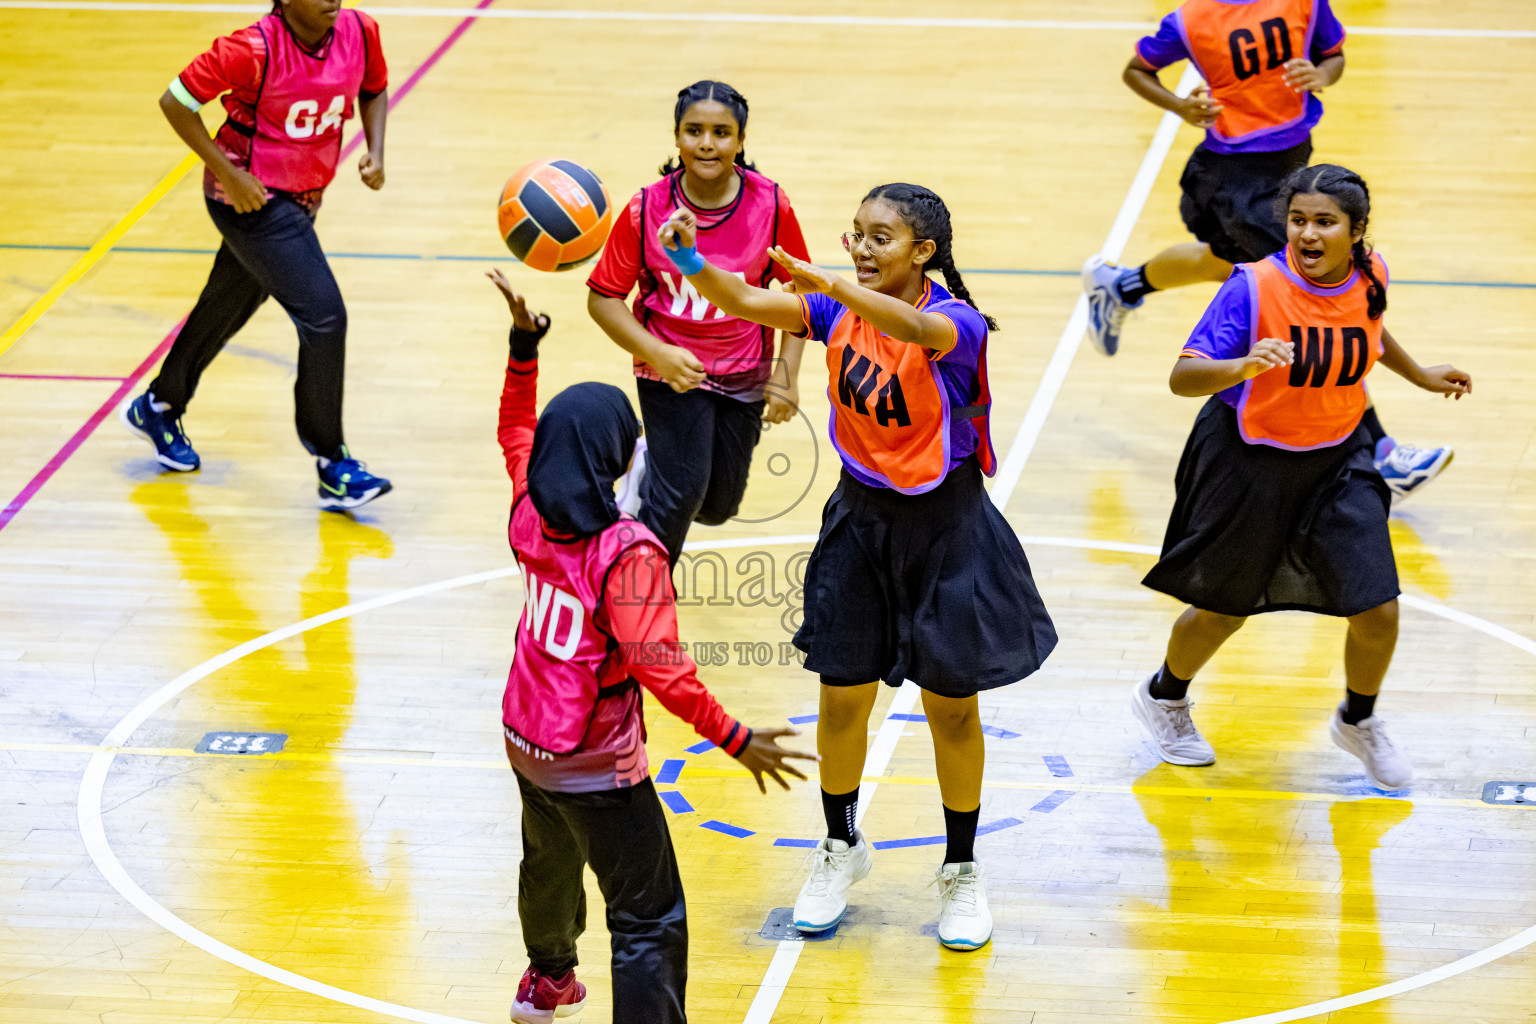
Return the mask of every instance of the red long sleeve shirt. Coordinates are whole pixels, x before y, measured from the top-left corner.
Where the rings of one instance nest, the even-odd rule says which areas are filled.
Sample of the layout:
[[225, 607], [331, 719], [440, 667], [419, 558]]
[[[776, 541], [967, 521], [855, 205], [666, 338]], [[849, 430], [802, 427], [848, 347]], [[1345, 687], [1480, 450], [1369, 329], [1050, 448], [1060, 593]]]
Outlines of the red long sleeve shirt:
[[[609, 573], [601, 607], [595, 610], [593, 623], [617, 641], [617, 673], [605, 669], [602, 676], [632, 677], [670, 712], [691, 724], [700, 735], [736, 756], [751, 738], [748, 728], [726, 713], [698, 678], [696, 665], [679, 643], [674, 590], [666, 557], [648, 544], [626, 550]], [[537, 786], [555, 791], [589, 791], [634, 785], [648, 773], [642, 703], [637, 689], [601, 702], [577, 751], [553, 757], [531, 749], [510, 731], [506, 749], [514, 767]], [[526, 493], [528, 466], [536, 423], [537, 359], [526, 362], [509, 361], [500, 407], [498, 435], [513, 488], [513, 505]]]

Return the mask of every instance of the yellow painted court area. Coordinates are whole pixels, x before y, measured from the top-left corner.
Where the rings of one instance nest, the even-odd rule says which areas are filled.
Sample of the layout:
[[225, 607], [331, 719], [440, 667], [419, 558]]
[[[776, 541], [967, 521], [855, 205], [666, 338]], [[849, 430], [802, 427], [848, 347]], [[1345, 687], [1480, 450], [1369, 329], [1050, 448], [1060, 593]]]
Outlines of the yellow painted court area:
[[[425, 71], [388, 119], [387, 186], [375, 194], [343, 163], [317, 222], [349, 309], [347, 440], [396, 490], [352, 516], [317, 511], [313, 467], [293, 433], [294, 327], [270, 302], [211, 366], [184, 424], [205, 461], [199, 474], [160, 474], [148, 447], [101, 411], [193, 305], [217, 244], [194, 169], [155, 101], [187, 61], [262, 6], [0, 2], [0, 550], [0, 1024], [502, 1022], [526, 963], [516, 913], [520, 810], [497, 719], [522, 593], [506, 544], [508, 485], [494, 434], [506, 347], [506, 306], [481, 274], [498, 265], [555, 323], [542, 349], [541, 395], [587, 379], [631, 387], [628, 360], [586, 317], [585, 271], [543, 276], [516, 265], [495, 234], [494, 201], [506, 177], [533, 158], [562, 155], [592, 167], [622, 204], [671, 152], [671, 100], [701, 77], [727, 80], [752, 101], [746, 154], [791, 195], [816, 261], [846, 266], [838, 239], [868, 187], [892, 179], [929, 184], [955, 212], [955, 254], [978, 305], [1001, 323], [989, 353], [998, 454], [1019, 452], [1004, 513], [1020, 535], [1063, 640], [1040, 674], [981, 697], [989, 735], [978, 856], [986, 866], [996, 930], [990, 947], [964, 955], [937, 946], [934, 844], [883, 848], [836, 937], [789, 954], [760, 932], [771, 910], [794, 902], [805, 849], [774, 842], [821, 835], [816, 781], [762, 797], [736, 764], [649, 702], [649, 756], [690, 810], [668, 814], [690, 902], [689, 1019], [708, 1024], [1212, 1024], [1309, 1020], [1355, 1024], [1529, 1024], [1536, 1019], [1536, 945], [1509, 942], [1536, 926], [1536, 806], [1484, 803], [1486, 783], [1536, 780], [1536, 120], [1536, 8], [1517, 0], [1333, 0], [1350, 34], [1345, 78], [1327, 93], [1314, 158], [1358, 169], [1372, 186], [1372, 237], [1393, 270], [1387, 323], [1421, 363], [1453, 362], [1477, 377], [1470, 400], [1441, 402], [1382, 370], [1370, 379], [1383, 422], [1401, 440], [1456, 447], [1454, 466], [1393, 514], [1393, 540], [1408, 604], [1379, 709], [1418, 771], [1411, 793], [1384, 797], [1328, 739], [1327, 718], [1342, 689], [1342, 622], [1287, 613], [1254, 619], [1196, 681], [1199, 723], [1220, 757], [1207, 769], [1160, 764], [1129, 711], [1130, 687], [1159, 665], [1177, 604], [1141, 586], [1173, 503], [1173, 471], [1199, 403], [1168, 392], [1168, 369], [1215, 287], [1157, 294], [1134, 316], [1112, 361], [1062, 335], [1080, 293], [1078, 267], [1105, 243], [1160, 120], [1119, 82], [1133, 43], [1166, 9], [1150, 2], [774, 3], [490, 4]], [[784, 655], [798, 598], [791, 567], [836, 480], [818, 346], [801, 376], [804, 417], [765, 432], [738, 523], [694, 529], [682, 637], [725, 653], [701, 674], [729, 711], [754, 725], [816, 714], [817, 681]], [[861, 827], [878, 843], [944, 832], [927, 726], [886, 716], [888, 689], [870, 726], [894, 743]], [[467, 4], [372, 2], [397, 89], [462, 25]], [[1178, 216], [1179, 172], [1199, 133], [1181, 126], [1124, 244], [1128, 264], [1188, 237]], [[596, 886], [580, 972], [592, 995], [578, 1023], [610, 1020], [607, 943]], [[242, 756], [197, 750], [210, 733], [285, 735], [280, 753]], [[1334, 1000], [1404, 982], [1356, 1006]]]

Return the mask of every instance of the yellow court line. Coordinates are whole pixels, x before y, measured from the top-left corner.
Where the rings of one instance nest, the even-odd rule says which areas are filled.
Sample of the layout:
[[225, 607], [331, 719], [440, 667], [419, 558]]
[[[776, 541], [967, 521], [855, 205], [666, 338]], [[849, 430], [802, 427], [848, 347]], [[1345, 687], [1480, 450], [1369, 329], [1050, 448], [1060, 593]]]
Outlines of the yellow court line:
[[77, 282], [121, 240], [124, 235], [201, 161], [195, 154], [190, 153], [143, 197], [87, 252], [0, 337], [0, 355], [2, 355]]
[[[91, 754], [105, 752], [121, 755], [222, 759], [231, 762], [264, 761], [391, 766], [437, 769], [511, 770], [505, 760], [451, 759], [427, 756], [371, 755], [292, 751], [255, 755], [236, 755], [183, 748], [103, 747], [86, 744], [0, 743], [0, 751], [17, 751]], [[991, 789], [1051, 792], [1059, 790], [1085, 793], [1186, 798], [1319, 802], [1335, 803], [1361, 799], [1360, 794], [1346, 794], [1205, 787], [1121, 785], [1077, 783], [986, 780], [985, 787]], [[1478, 808], [1499, 808], [1476, 799], [1437, 797], [1393, 798], [1418, 806]], [[690, 763], [685, 772], [693, 778], [742, 779], [743, 769], [712, 768]], [[862, 781], [890, 785], [937, 787], [937, 778], [884, 776], [866, 778]]]

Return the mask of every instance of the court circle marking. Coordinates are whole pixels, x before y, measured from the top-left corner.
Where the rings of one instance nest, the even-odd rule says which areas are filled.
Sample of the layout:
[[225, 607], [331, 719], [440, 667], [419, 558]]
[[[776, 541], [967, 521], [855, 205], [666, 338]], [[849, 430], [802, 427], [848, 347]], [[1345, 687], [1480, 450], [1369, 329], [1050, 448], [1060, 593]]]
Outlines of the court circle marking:
[[[259, 976], [331, 1001], [421, 1024], [478, 1024], [472, 1021], [396, 1004], [319, 982], [258, 959], [208, 935], [168, 910], [140, 887], [125, 870], [106, 839], [102, 804], [105, 782], [119, 750], [135, 732], [168, 701], [209, 676], [255, 652], [314, 629], [364, 613], [449, 590], [518, 575], [514, 566], [451, 578], [389, 593], [313, 616], [249, 640], [188, 670], [142, 700], [109, 731], [89, 761], [81, 781], [77, 806], [80, 834], [93, 864], [120, 895], [152, 921], [210, 955]], [[1285, 1024], [1403, 994], [1467, 972], [1536, 944], [1535, 924], [1501, 942], [1431, 970], [1378, 987], [1297, 1008], [1225, 1022], [1229, 1024]], [[1536, 641], [1475, 616], [1423, 598], [1401, 594], [1400, 603], [1481, 632], [1536, 657]], [[1156, 556], [1160, 550], [1154, 546], [1071, 538], [1020, 536], [1025, 546], [1071, 548]], [[815, 543], [815, 534], [797, 534], [686, 545], [693, 550]]]

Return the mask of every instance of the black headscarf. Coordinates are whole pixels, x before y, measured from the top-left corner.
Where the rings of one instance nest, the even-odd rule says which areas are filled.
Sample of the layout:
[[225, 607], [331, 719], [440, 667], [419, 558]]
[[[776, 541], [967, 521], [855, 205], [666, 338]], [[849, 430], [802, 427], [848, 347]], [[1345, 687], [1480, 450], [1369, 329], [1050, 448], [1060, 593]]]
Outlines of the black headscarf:
[[550, 401], [537, 421], [527, 477], [529, 495], [543, 521], [556, 531], [584, 536], [598, 533], [620, 519], [612, 485], [626, 471], [639, 435], [639, 424], [624, 392], [612, 385], [590, 382], [570, 386]]

